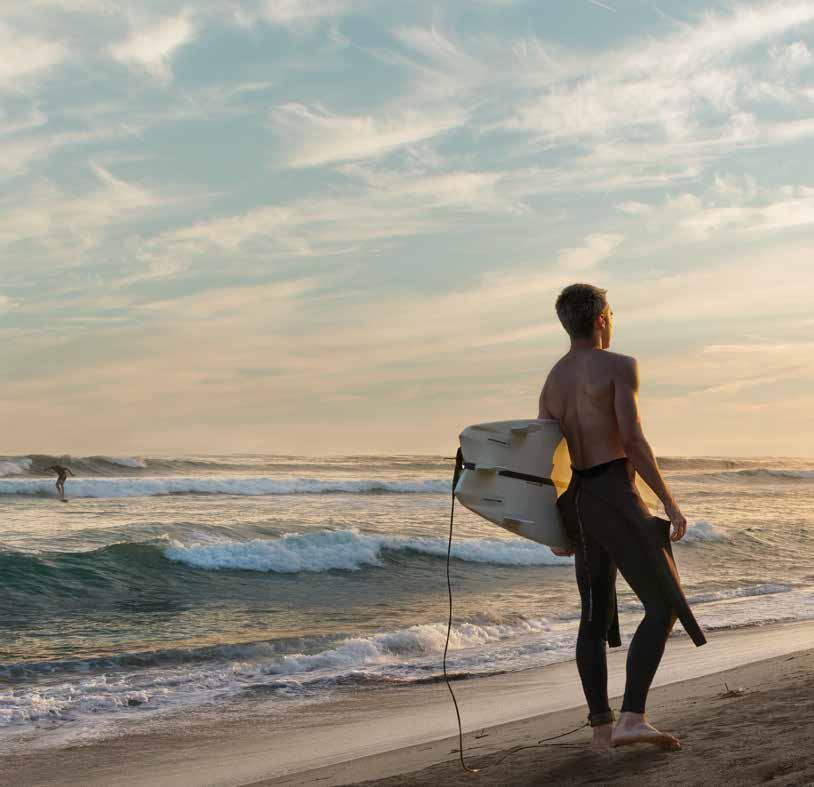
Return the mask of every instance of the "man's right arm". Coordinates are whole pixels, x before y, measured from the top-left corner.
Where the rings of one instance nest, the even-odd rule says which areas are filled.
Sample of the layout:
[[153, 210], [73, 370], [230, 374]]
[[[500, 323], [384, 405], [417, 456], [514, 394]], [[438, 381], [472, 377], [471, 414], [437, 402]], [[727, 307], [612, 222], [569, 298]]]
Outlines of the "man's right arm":
[[623, 358], [620, 362], [619, 368], [614, 380], [614, 406], [621, 442], [627, 456], [635, 469], [663, 503], [667, 514], [674, 526], [674, 541], [679, 539], [685, 534], [686, 522], [661, 474], [653, 451], [644, 435], [638, 408], [638, 395], [639, 381], [638, 364], [635, 358]]

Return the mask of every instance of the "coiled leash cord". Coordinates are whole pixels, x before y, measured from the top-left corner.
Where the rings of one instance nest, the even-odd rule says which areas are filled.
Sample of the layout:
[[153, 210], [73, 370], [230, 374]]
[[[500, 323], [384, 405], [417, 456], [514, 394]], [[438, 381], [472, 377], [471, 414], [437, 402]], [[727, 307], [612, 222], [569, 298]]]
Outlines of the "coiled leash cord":
[[[448, 547], [446, 565], [446, 572], [449, 602], [449, 609], [448, 626], [442, 664], [444, 680], [451, 696], [454, 706], [458, 725], [459, 743], [459, 758], [463, 770], [469, 773], [478, 773], [487, 768], [472, 768], [467, 765], [464, 759], [464, 751], [461, 716], [456, 698], [448, 676], [446, 664], [453, 618], [452, 593], [450, 571], [455, 501], [455, 490], [461, 472], [463, 468], [463, 453], [459, 447], [455, 459], [455, 468], [453, 478]], [[548, 742], [571, 734], [590, 725], [588, 723], [584, 723], [578, 727], [563, 733], [548, 738], [542, 739], [535, 744], [514, 747], [505, 752], [503, 756], [498, 760], [489, 764], [489, 768], [493, 767], [501, 762], [511, 755], [524, 749], [535, 748]]]

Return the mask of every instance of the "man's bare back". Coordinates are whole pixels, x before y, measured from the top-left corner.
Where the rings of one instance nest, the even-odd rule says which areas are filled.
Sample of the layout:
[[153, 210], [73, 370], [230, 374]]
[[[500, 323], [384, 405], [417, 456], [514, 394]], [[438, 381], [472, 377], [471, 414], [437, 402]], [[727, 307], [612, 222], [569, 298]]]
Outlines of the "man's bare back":
[[557, 420], [568, 444], [572, 462], [575, 467], [584, 468], [625, 456], [614, 406], [615, 381], [622, 383], [631, 377], [632, 358], [605, 350], [593, 348], [584, 350], [572, 350], [560, 359], [550, 371], [540, 398], [540, 416]]

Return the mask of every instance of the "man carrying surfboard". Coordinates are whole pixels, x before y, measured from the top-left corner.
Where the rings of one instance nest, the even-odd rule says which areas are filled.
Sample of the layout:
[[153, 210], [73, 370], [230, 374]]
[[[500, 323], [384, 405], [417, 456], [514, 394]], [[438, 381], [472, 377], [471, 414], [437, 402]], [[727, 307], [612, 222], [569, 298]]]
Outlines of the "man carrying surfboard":
[[68, 475], [75, 476], [69, 468], [68, 468], [58, 464], [54, 464], [44, 469], [44, 472], [52, 471], [56, 472], [58, 477], [56, 483], [56, 488], [61, 500], [65, 501], [64, 484]]
[[[645, 742], [669, 749], [681, 748], [678, 739], [651, 726], [645, 715], [646, 697], [664, 651], [666, 641], [677, 617], [697, 646], [706, 641], [685, 599], [669, 542], [680, 540], [686, 532], [686, 521], [661, 474], [651, 447], [644, 435], [638, 409], [639, 374], [636, 358], [608, 351], [613, 331], [613, 316], [604, 289], [581, 283], [567, 286], [556, 300], [556, 312], [570, 339], [570, 349], [551, 369], [540, 395], [538, 419], [557, 419], [571, 455], [572, 475], [568, 488], [556, 502], [572, 548], [552, 550], [558, 555], [575, 555], [575, 572], [583, 606], [575, 654], [588, 707], [594, 746], [605, 747]], [[629, 646], [626, 667], [626, 687], [618, 724], [608, 703], [606, 645], [620, 646], [615, 586], [617, 567], [641, 601], [646, 612]], [[637, 472], [663, 503], [669, 521], [651, 515], [633, 483]]]

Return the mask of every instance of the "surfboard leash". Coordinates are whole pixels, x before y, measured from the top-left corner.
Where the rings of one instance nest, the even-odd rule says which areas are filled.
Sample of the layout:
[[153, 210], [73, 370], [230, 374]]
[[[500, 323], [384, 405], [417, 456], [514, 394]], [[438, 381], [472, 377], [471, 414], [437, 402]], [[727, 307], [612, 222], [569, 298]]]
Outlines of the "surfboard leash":
[[455, 490], [461, 472], [463, 468], [463, 455], [460, 446], [456, 453], [452, 487], [451, 506], [446, 571], [449, 605], [448, 626], [442, 664], [444, 680], [451, 696], [454, 706], [458, 725], [459, 743], [459, 758], [463, 770], [470, 773], [478, 773], [480, 769], [473, 769], [466, 765], [463, 753], [463, 740], [461, 716], [456, 698], [448, 676], [446, 663], [453, 619], [453, 607], [450, 571], [455, 501]]
[[[475, 774], [497, 765], [511, 755], [524, 749], [535, 748], [545, 744], [549, 741], [564, 737], [588, 726], [587, 722], [573, 729], [548, 738], [541, 739], [537, 743], [515, 747], [506, 751], [502, 757], [496, 761], [489, 764], [487, 768], [472, 768], [467, 765], [464, 759], [464, 752], [461, 716], [458, 704], [448, 676], [446, 664], [453, 619], [453, 607], [450, 568], [455, 502], [455, 489], [464, 465], [462, 451], [459, 446], [456, 454], [452, 488], [448, 548], [447, 552], [446, 571], [449, 605], [448, 625], [442, 663], [444, 680], [448, 689], [454, 705], [458, 725], [459, 745], [458, 752], [461, 765], [464, 771]], [[551, 745], [569, 745], [567, 744], [547, 744]]]

